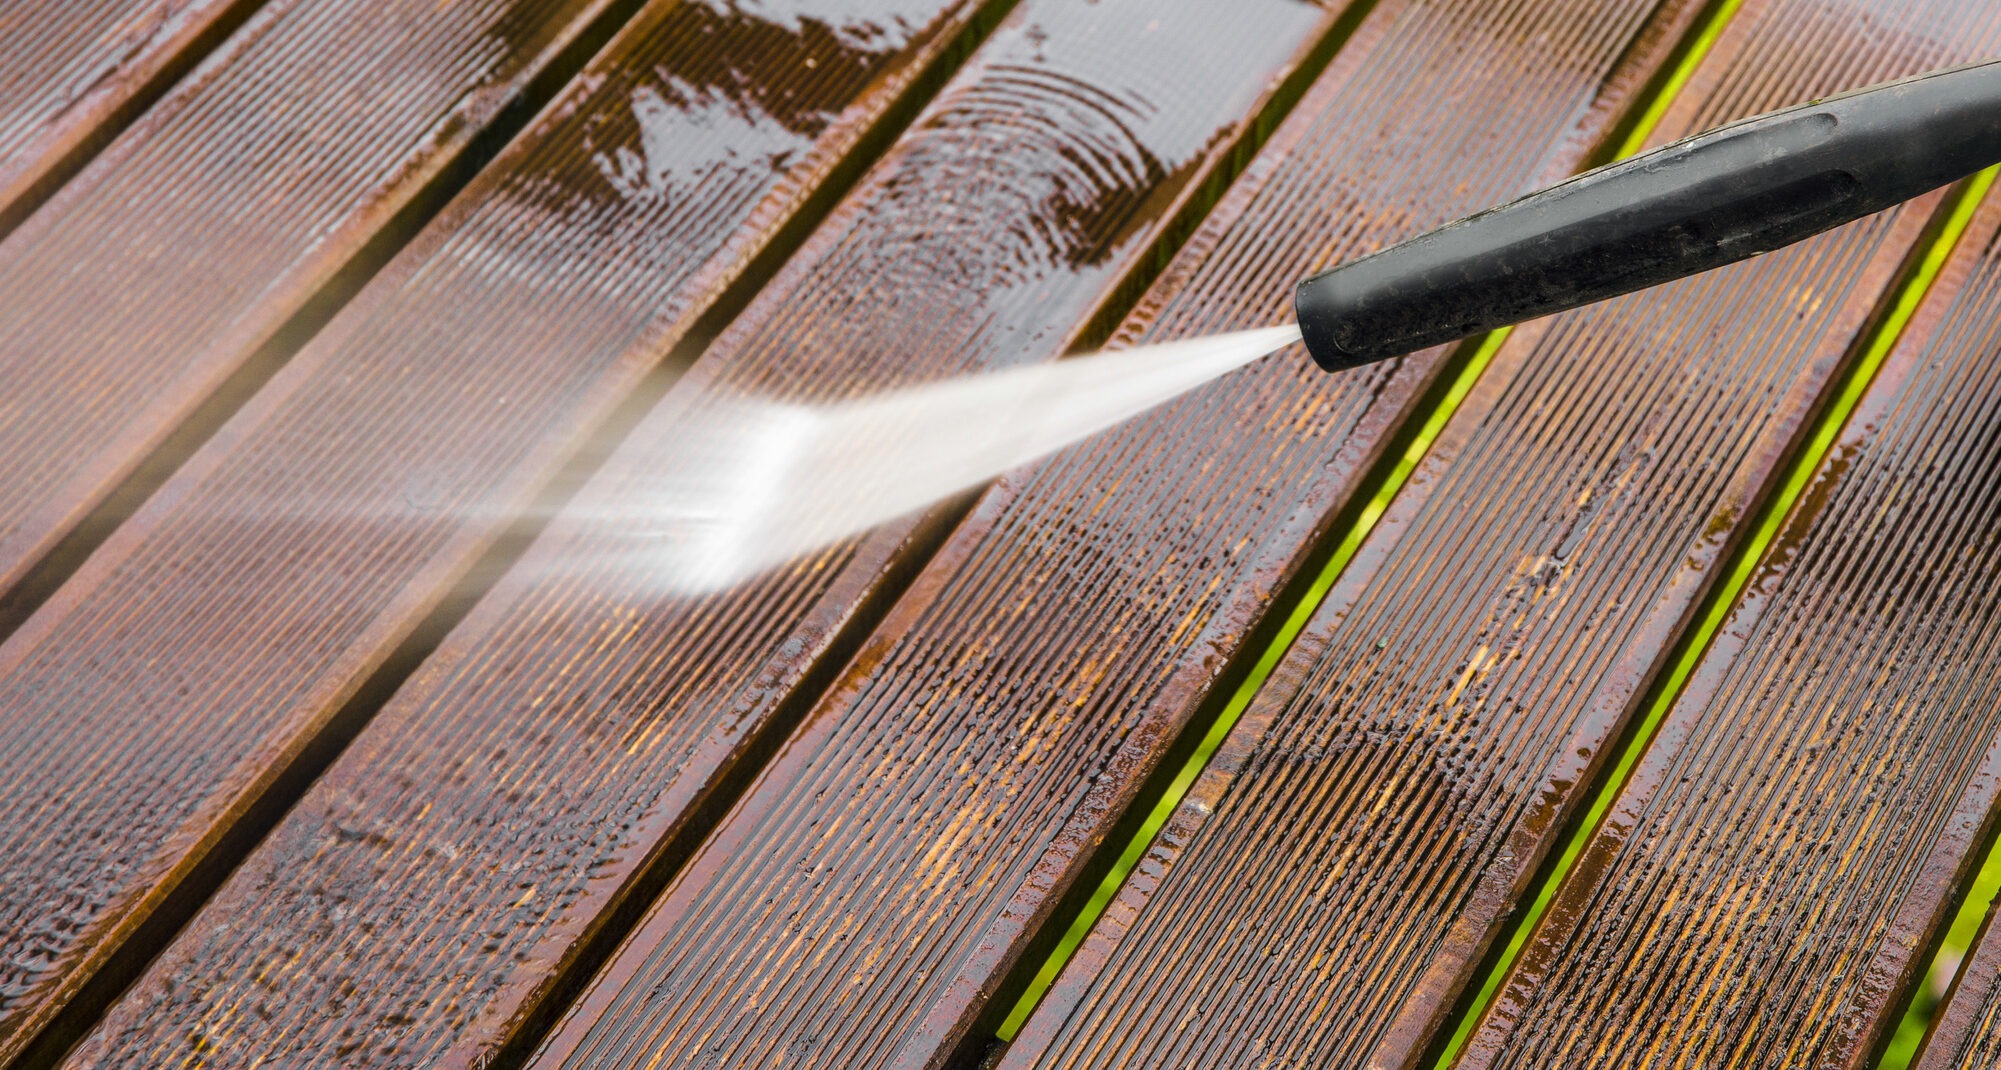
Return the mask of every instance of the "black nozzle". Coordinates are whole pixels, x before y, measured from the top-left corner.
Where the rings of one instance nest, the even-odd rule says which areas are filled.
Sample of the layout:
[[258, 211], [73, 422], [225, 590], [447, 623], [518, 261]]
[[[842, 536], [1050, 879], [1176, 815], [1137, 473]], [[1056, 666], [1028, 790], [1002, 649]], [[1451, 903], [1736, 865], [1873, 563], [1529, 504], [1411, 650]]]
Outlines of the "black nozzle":
[[1351, 368], [1640, 289], [1770, 251], [1901, 202], [2001, 161], [2001, 60], [1916, 77], [1740, 121], [1592, 171], [1307, 279], [1296, 288], [1295, 310], [1308, 348], [1318, 364], [1329, 371]]

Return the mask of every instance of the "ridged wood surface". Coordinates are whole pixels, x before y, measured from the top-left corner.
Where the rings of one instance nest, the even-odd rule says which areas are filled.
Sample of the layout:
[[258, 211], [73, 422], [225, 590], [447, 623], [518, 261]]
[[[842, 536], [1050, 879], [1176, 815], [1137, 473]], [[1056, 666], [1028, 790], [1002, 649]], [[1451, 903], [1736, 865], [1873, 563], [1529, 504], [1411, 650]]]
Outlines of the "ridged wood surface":
[[[2001, 779], [2001, 501], [2001, 249], [1994, 244], [2001, 199], [1990, 198], [1776, 538], [1525, 949], [1461, 1066], [1523, 1068], [1555, 1065], [1865, 1067], [1902, 1012], [1903, 999], [1979, 859], [1975, 849]], [[1987, 53], [2001, 43], [2001, 15], [1938, 4], [1885, 13], [1888, 39], [1949, 41], [1948, 52], [1921, 48], [1911, 61], [1928, 68]]]
[[0, 9], [0, 235], [16, 224], [31, 207], [91, 152], [112, 135], [254, 5], [258, 0], [12, 0]]
[[[1295, 350], [1252, 367], [1003, 481], [983, 499], [714, 836], [706, 842], [537, 1057], [534, 1065], [933, 1065], [967, 1038], [987, 999], [1288, 574], [1438, 366], [1437, 353], [1340, 377], [1318, 373]], [[1300, 274], [1524, 189], [1573, 168], [1688, 22], [1688, 7], [1608, 0], [1523, 4], [1389, 0], [1378, 6], [1123, 330], [1126, 340], [1158, 340], [1279, 321]], [[887, 548], [867, 541], [811, 566], [863, 568], [841, 583], [863, 582]]]
[[259, 348], [302, 341], [276, 337], [502, 110], [520, 101], [534, 79], [614, 0], [472, 0], [440, 6], [432, 0], [277, 0], [259, 13], [0, 246], [0, 376], [9, 386], [0, 400], [0, 596], [59, 542], [217, 388], [248, 363], [276, 359]]
[[[1731, 537], [1904, 261], [1938, 198], [1929, 197], [1763, 258], [1515, 330], [1419, 466], [1008, 1052], [1003, 1067], [1241, 1065], [1418, 1065], [1490, 944], [1705, 586]], [[1747, 114], [1977, 54], [1987, 16], [1955, 14], [1947, 3], [1827, 6], [1811, 0], [1749, 0], [1652, 135], [1655, 144]], [[1549, 1023], [1589, 1030], [1617, 1009], [1592, 1005]], [[1598, 1065], [1596, 1058], [1557, 1059], [1539, 1065]]]
[[[91, 558], [0, 650], [0, 966], [0, 1059], [24, 1045], [239, 818], [280, 801], [259, 799], [521, 510], [539, 496], [584, 434], [610, 415], [919, 75], [951, 48], [975, 10], [970, 0], [920, 0], [837, 9], [784, 3], [728, 7], [660, 0], [642, 11], [585, 73]], [[403, 37], [460, 25], [462, 5], [423, 4]], [[482, 32], [439, 61], [478, 62], [510, 46]], [[396, 1045], [394, 1021], [353, 1023], [358, 1044]], [[301, 5], [302, 16], [330, 20], [322, 33], [356, 32], [328, 5]], [[392, 64], [376, 77], [418, 91], [428, 80]], [[347, 1000], [345, 990], [311, 994], [321, 1014]], [[317, 60], [336, 65], [368, 58], [324, 51]], [[508, 810], [499, 821], [531, 822], [529, 812]], [[289, 159], [313, 158], [296, 140]]]
[[2001, 1063], [2001, 934], [1995, 931], [1991, 909], [1979, 938], [1959, 970], [1945, 1003], [1937, 1011], [1916, 1063], [1916, 1070], [1983, 1070]]
[[658, 459], [703, 397], [741, 390], [818, 400], [896, 381], [1055, 357], [1067, 337], [1147, 256], [1176, 202], [1220, 163], [1289, 67], [1329, 32], [1335, 13], [1285, 0], [1028, 0], [640, 427], [594, 482], [411, 680], [109, 1016], [75, 1064], [157, 1066], [201, 1037], [213, 1066], [338, 1055], [349, 1065], [471, 1065], [531, 1015], [621, 901], [644, 894], [661, 845], [706, 828], [700, 805], [766, 734], [790, 726], [785, 711], [890, 579], [883, 560], [916, 525], [712, 597], [676, 597], [658, 587], [655, 563], [633, 540]]

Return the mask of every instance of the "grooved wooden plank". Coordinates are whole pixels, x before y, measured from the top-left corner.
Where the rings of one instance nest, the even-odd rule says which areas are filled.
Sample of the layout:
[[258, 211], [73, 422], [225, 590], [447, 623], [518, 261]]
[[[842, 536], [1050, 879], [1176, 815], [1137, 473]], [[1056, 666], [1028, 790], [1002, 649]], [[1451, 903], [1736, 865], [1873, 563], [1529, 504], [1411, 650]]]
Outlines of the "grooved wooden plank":
[[703, 802], [792, 722], [787, 697], [811, 689], [896, 577], [882, 563], [920, 525], [911, 520], [859, 552], [847, 570], [799, 568], [723, 596], [673, 599], [657, 589], [652, 561], [632, 555], [632, 509], [691, 405], [714, 390], [779, 390], [792, 399], [826, 398], [905, 378], [1046, 358], [1143, 262], [1175, 211], [1224, 160], [1293, 64], [1323, 45], [1337, 12], [1284, 0], [1028, 0], [677, 386], [569, 510], [448, 639], [110, 1014], [75, 1062], [158, 1066], [200, 1036], [215, 1064], [325, 1057], [359, 1042], [348, 1062], [471, 1065], [524, 1027], [565, 974], [589, 969], [587, 945], [657, 890], [660, 846], [704, 831]]
[[[2001, 464], [2001, 199], [1990, 199], [1795, 509], [1531, 940], [1468, 1052], [1467, 1067], [1539, 1067], [1585, 1060], [1623, 1065], [1867, 1066], [1901, 1013], [1901, 1004], [1979, 861], [1975, 849], [2001, 784]], [[1919, 57], [1924, 64], [1983, 54], [2001, 43], [2001, 15], [1943, 10], [1911, 9], [1897, 29], [1931, 31], [1953, 43], [1953, 55]]]
[[[516, 516], [540, 498], [589, 430], [598, 427], [732, 287], [756, 282], [745, 270], [830, 175], [963, 39], [978, 10], [973, 0], [907, 0], [821, 17], [809, 3], [716, 5], [658, 0], [640, 13], [582, 75], [0, 648], [0, 981], [0, 1058], [25, 1046], [101, 967], [138, 964], [113, 955], [243, 820], [268, 821], [288, 801], [287, 772], [344, 736], [372, 702], [369, 683]], [[460, 5], [420, 4], [426, 14], [409, 32], [458, 24]], [[299, 8], [340, 33], [339, 6]], [[452, 55], [472, 64], [506, 44], [497, 39]]]
[[1915, 1064], [1918, 1070], [1986, 1070], [2001, 1061], [2001, 935], [1996, 934], [1991, 907], [1981, 932], [1936, 1015]]
[[246, 14], [258, 0], [13, 0], [0, 10], [0, 235], [12, 228], [47, 193]]
[[[1935, 195], [1774, 255], [1517, 329], [1371, 534], [1007, 1054], [1003, 1067], [1270, 1064], [1410, 1067], [1425, 1058], [1453, 1006], [1646, 688], [1732, 537], [1891, 283], [1939, 198]], [[1743, 115], [1977, 54], [2001, 19], [1939, 3], [1876, 2], [1833, 9], [1805, 0], [1752, 0], [1739, 11], [1653, 136], [1657, 143]], [[1622, 1010], [1594, 1003], [1545, 1020], [1588, 1032]], [[1629, 1065], [1600, 1052], [1550, 1058], [1530, 1065]], [[1579, 959], [1616, 973], [1627, 963]]]
[[398, 212], [421, 208], [484, 129], [509, 110], [536, 106], [535, 81], [559, 70], [597, 25], [629, 11], [627, 0], [477, 0], [440, 6], [433, 0], [278, 0], [271, 2], [0, 246], [0, 376], [9, 386], [0, 400], [0, 600], [71, 533], [208, 398], [240, 372], [261, 373], [304, 338], [292, 319], [375, 264], [365, 251], [405, 223]]
[[[1439, 364], [1437, 354], [1340, 378], [1321, 375], [1295, 353], [1251, 368], [1001, 483], [961, 526], [718, 831], [699, 851], [541, 1053], [534, 1065], [937, 1065], [965, 1042], [994, 990], [1257, 618]], [[1386, 0], [1372, 14], [1126, 327], [1123, 338], [1153, 340], [1271, 322], [1284, 314], [1290, 283], [1306, 271], [1568, 171], [1628, 101], [1690, 16], [1687, 6], [1600, 0], [1523, 4]], [[875, 563], [888, 547], [867, 542], [804, 567]]]

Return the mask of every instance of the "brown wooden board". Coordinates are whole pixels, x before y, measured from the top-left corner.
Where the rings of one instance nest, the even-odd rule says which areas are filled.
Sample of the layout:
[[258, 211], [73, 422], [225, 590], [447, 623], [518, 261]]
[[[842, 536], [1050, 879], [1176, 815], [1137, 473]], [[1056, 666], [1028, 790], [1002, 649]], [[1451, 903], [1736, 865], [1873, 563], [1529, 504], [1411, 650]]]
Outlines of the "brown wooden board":
[[[238, 402], [415, 226], [462, 177], [490, 125], [514, 129], [602, 39], [604, 30], [630, 13], [631, 0], [484, 0], [440, 5], [433, 0], [275, 0], [256, 15], [0, 246], [0, 377], [8, 386], [0, 401], [0, 632], [20, 617], [82, 552], [64, 542], [128, 482], [118, 512], [165, 473], [134, 474], [182, 428], [198, 436], [227, 414], [203, 406]], [[185, 456], [192, 443], [176, 443], [153, 462], [156, 468]], [[59, 575], [33, 577], [31, 595], [12, 590], [40, 566]]]
[[[1869, 1067], [1979, 860], [1980, 835], [2001, 782], [2001, 454], [2001, 199], [1990, 199], [1814, 477], [1523, 952], [1460, 1065], [1475, 1067], [1707, 1064]], [[1890, 30], [1939, 37], [1976, 56], [2001, 44], [2001, 16], [1917, 10]]]
[[[1274, 1064], [1402, 1067], [1423, 1062], [1474, 971], [1632, 712], [1733, 537], [1896, 277], [1938, 199], [1933, 196], [1755, 261], [1516, 329], [1383, 517], [1008, 1052], [1003, 1067]], [[1980, 54], [2001, 17], [1893, 0], [1835, 10], [1803, 0], [1749, 0], [1651, 136], [1656, 143], [1779, 105]], [[1588, 1028], [1613, 1009], [1595, 1006], [1562, 1018]], [[1590, 1055], [1540, 1065], [1594, 1065]]]
[[[788, 248], [785, 228], [859, 145], [872, 145], [975, 24], [973, 0], [912, 0], [820, 9], [746, 9], [660, 0], [643, 11], [584, 73], [0, 648], [0, 1002], [0, 1059], [22, 1050], [91, 981], [77, 1016], [110, 994], [166, 932], [145, 928], [170, 895], [183, 916], [261, 823], [268, 823], [401, 671], [393, 658], [514, 517], [542, 498], [588, 432], [604, 423], [705, 315], [763, 277], [750, 269], [763, 250]], [[439, 63], [476, 64], [512, 46], [480, 31]], [[456, 6], [425, 3], [416, 28], [462, 27]], [[330, 33], [347, 32], [342, 6], [302, 5]], [[377, 77], [423, 85], [429, 68], [413, 62]], [[81, 1020], [72, 1015], [43, 1041], [58, 1044]]]
[[1937, 1011], [1918, 1057], [1914, 1061], [1917, 1070], [1987, 1070], [2001, 1062], [2001, 935], [1995, 930], [1991, 908], [1978, 939], [1961, 967], [1943, 1004]]
[[0, 8], [0, 235], [4, 235], [70, 174], [257, 7], [257, 0], [11, 0]]
[[583, 977], [654, 891], [675, 843], [707, 828], [706, 801], [796, 719], [787, 696], [810, 690], [896, 578], [882, 566], [914, 526], [864, 549], [845, 574], [831, 567], [705, 599], [670, 598], [647, 555], [630, 556], [633, 512], [692, 404], [720, 390], [777, 391], [794, 400], [831, 397], [902, 379], [1048, 358], [1151, 257], [1151, 249], [1280, 93], [1286, 71], [1330, 47], [1337, 12], [1284, 0], [1027, 0], [639, 428], [602, 475], [455, 631], [84, 1044], [76, 1063], [158, 1066], [200, 1037], [212, 1066], [336, 1057], [348, 1064], [475, 1065]]
[[[1343, 377], [1323, 376], [1291, 350], [1006, 480], [985, 496], [719, 830], [692, 859], [534, 1065], [929, 1065], [949, 1057], [993, 1009], [990, 998], [1252, 627], [1440, 365], [1437, 353]], [[1122, 331], [1128, 342], [1187, 336], [1278, 321], [1300, 274], [1562, 174], [1601, 136], [1691, 17], [1689, 7], [1603, 1], [1523, 4], [1384, 0]], [[846, 567], [845, 586], [866, 583], [892, 547], [878, 538], [796, 567], [795, 573]]]

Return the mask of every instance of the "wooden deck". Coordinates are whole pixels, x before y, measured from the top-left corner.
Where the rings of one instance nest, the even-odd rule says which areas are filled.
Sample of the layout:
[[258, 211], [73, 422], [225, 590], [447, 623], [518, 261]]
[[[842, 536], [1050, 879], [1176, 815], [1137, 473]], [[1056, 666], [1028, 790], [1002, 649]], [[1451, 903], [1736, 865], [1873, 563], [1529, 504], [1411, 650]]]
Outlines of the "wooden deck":
[[1836, 90], [2001, 54], [2001, 6], [1912, 0], [26, 0], [0, 21], [0, 1066], [1877, 1067], [2001, 1066], [2001, 936], [1981, 924], [2001, 871], [2001, 193], [1979, 178], [1753, 262], [1406, 360], [1330, 377], [1293, 353], [1266, 360], [994, 484], [709, 596], [673, 594], [631, 550], [654, 459], [720, 390], [817, 402], [1079, 351], [1280, 322], [1296, 278], [1642, 146]]

